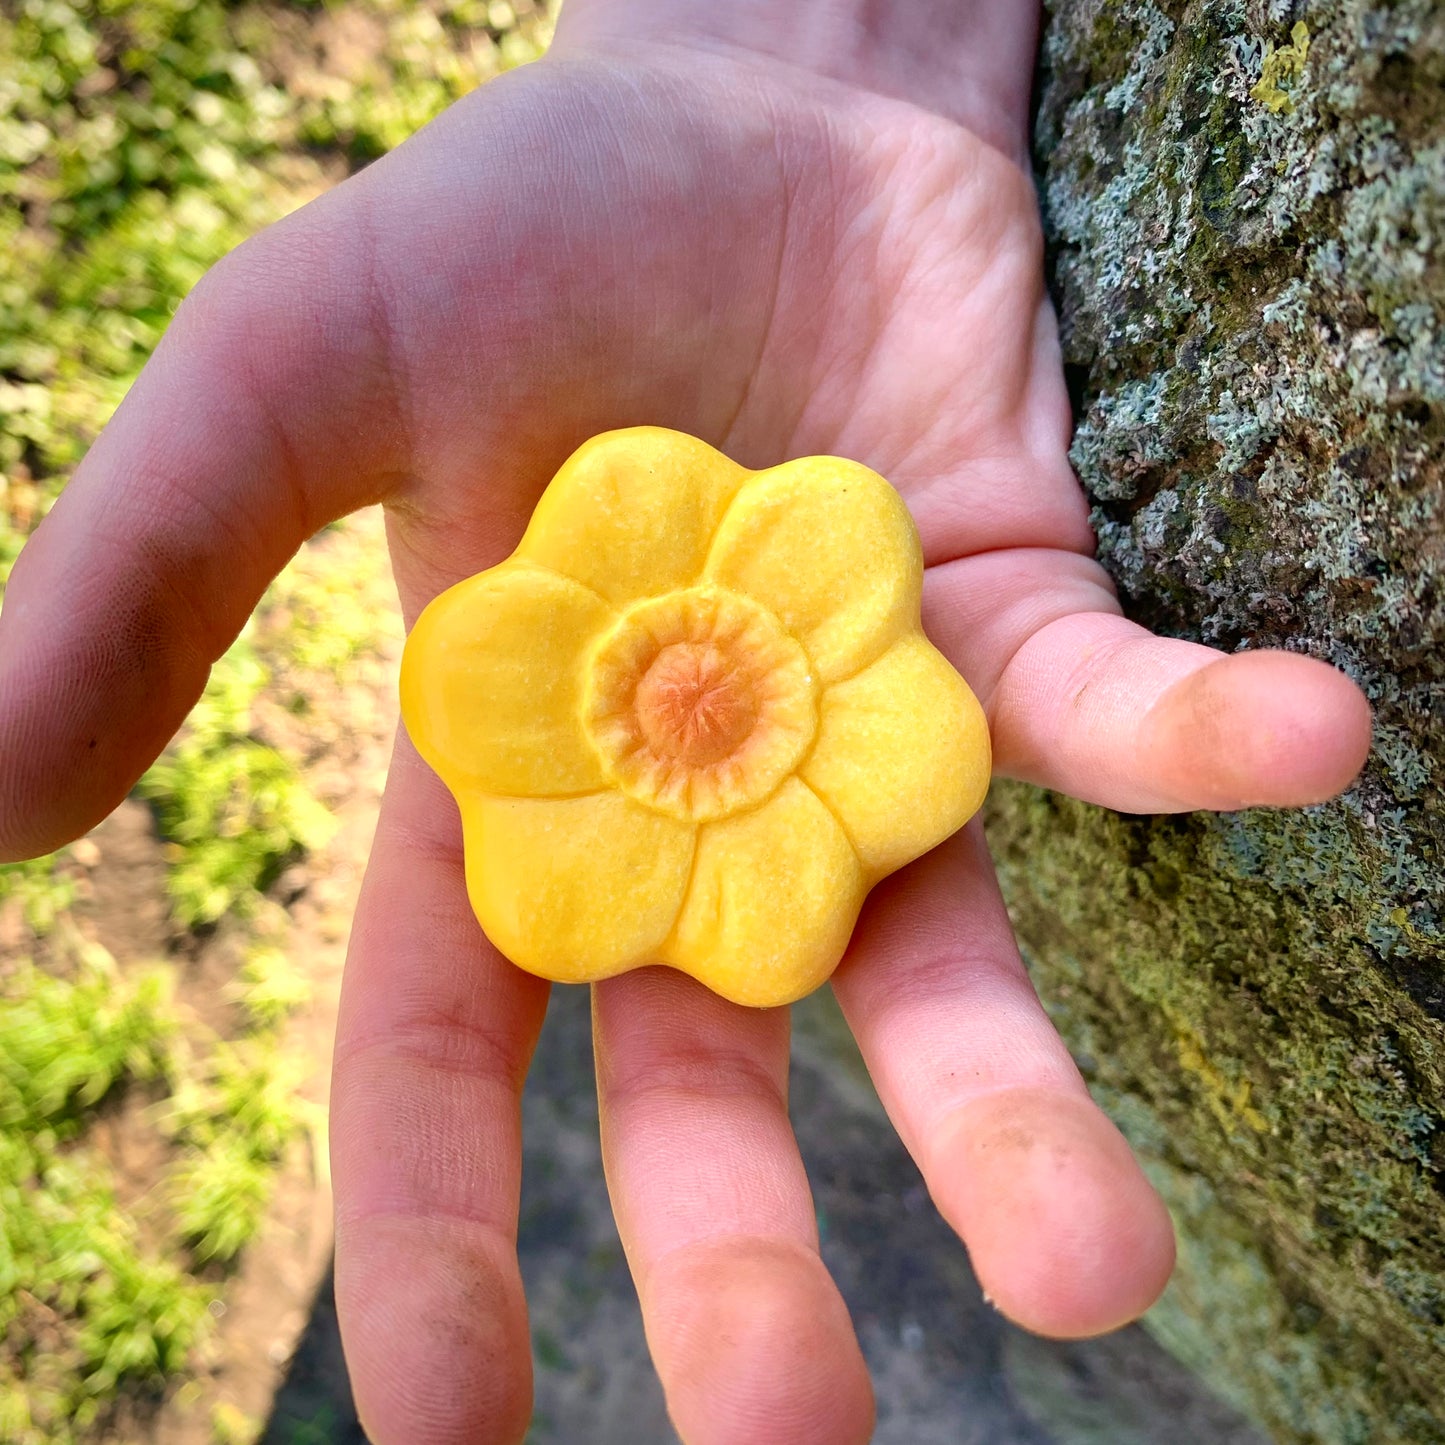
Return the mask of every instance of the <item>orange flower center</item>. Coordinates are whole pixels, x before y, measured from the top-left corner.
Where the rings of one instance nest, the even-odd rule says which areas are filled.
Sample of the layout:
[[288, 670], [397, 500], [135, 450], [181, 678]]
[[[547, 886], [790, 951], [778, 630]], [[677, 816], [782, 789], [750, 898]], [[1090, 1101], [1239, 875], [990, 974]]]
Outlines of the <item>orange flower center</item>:
[[736, 752], [752, 732], [760, 710], [751, 672], [713, 643], [678, 642], [665, 646], [653, 660], [637, 686], [634, 703], [640, 730], [654, 754], [673, 757], [684, 764], [696, 767], [713, 764]]
[[717, 587], [698, 587], [639, 602], [622, 614], [593, 657], [583, 706], [588, 733], [612, 782], [634, 798], [671, 815], [699, 821], [723, 816], [762, 802], [801, 761], [816, 731], [815, 687], [807, 654], [768, 611], [746, 597]]

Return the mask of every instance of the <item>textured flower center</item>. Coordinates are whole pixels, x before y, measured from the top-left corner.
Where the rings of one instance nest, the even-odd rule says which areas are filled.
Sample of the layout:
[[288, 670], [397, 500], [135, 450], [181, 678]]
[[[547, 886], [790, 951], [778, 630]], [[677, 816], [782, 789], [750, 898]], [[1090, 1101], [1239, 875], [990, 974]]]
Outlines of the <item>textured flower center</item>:
[[720, 817], [763, 801], [800, 762], [816, 730], [815, 687], [806, 653], [769, 612], [745, 597], [722, 588], [698, 587], [639, 602], [627, 610], [603, 639], [593, 659], [584, 704], [587, 730], [610, 778], [627, 794], [673, 816], [699, 820]]
[[760, 709], [750, 668], [741, 665], [713, 642], [675, 642], [661, 649], [639, 682], [634, 699], [639, 726], [652, 752], [695, 767], [711, 765], [735, 753], [753, 731]]

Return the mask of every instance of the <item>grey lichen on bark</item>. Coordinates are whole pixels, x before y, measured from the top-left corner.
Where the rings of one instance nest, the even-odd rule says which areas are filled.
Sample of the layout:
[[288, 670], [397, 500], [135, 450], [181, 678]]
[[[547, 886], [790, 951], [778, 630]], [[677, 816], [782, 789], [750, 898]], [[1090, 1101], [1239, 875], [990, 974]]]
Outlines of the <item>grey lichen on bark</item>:
[[1073, 461], [1093, 501], [1101, 554], [1131, 615], [1161, 631], [1234, 649], [1280, 645], [1330, 660], [1360, 681], [1377, 709], [1376, 745], [1364, 779], [1341, 801], [1303, 811], [1128, 819], [1019, 786], [995, 790], [990, 828], [1012, 910], [1035, 978], [1099, 1096], [1141, 1151], [1181, 1225], [1180, 1269], [1149, 1327], [1286, 1442], [1445, 1441], [1445, 810], [1445, 13], [1429, 0], [1192, 0], [1050, 0], [1042, 51], [1035, 153], [1076, 422]]

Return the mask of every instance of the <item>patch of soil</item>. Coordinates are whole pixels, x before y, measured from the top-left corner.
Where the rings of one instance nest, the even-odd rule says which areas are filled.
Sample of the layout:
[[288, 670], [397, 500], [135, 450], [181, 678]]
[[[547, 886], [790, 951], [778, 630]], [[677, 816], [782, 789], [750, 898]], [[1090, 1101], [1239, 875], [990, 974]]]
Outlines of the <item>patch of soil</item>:
[[158, 838], [151, 813], [143, 803], [129, 798], [71, 850], [86, 880], [73, 911], [84, 932], [119, 959], [140, 960], [163, 957], [178, 941], [178, 934], [171, 921], [165, 888], [166, 867], [163, 842]]

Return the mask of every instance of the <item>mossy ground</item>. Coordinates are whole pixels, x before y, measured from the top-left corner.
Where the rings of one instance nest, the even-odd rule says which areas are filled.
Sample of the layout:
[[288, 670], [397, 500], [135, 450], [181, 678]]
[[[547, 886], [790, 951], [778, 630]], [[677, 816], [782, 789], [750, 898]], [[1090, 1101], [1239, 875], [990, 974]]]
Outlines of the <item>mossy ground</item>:
[[[1035, 150], [1078, 428], [1072, 458], [1093, 499], [1101, 552], [1131, 614], [1160, 630], [1232, 649], [1278, 645], [1329, 659], [1363, 684], [1377, 711], [1376, 745], [1365, 777], [1342, 801], [1296, 813], [1127, 820], [1023, 789], [999, 789], [991, 810], [1006, 889], [1038, 982], [1100, 1095], [1145, 1154], [1183, 1229], [1180, 1275], [1151, 1326], [1286, 1441], [1428, 1443], [1445, 1432], [1445, 947], [1439, 766], [1445, 705], [1445, 14], [1426, 0], [1186, 3], [1056, 1], [1045, 32]], [[1268, 47], [1305, 52], [1260, 85]]]

